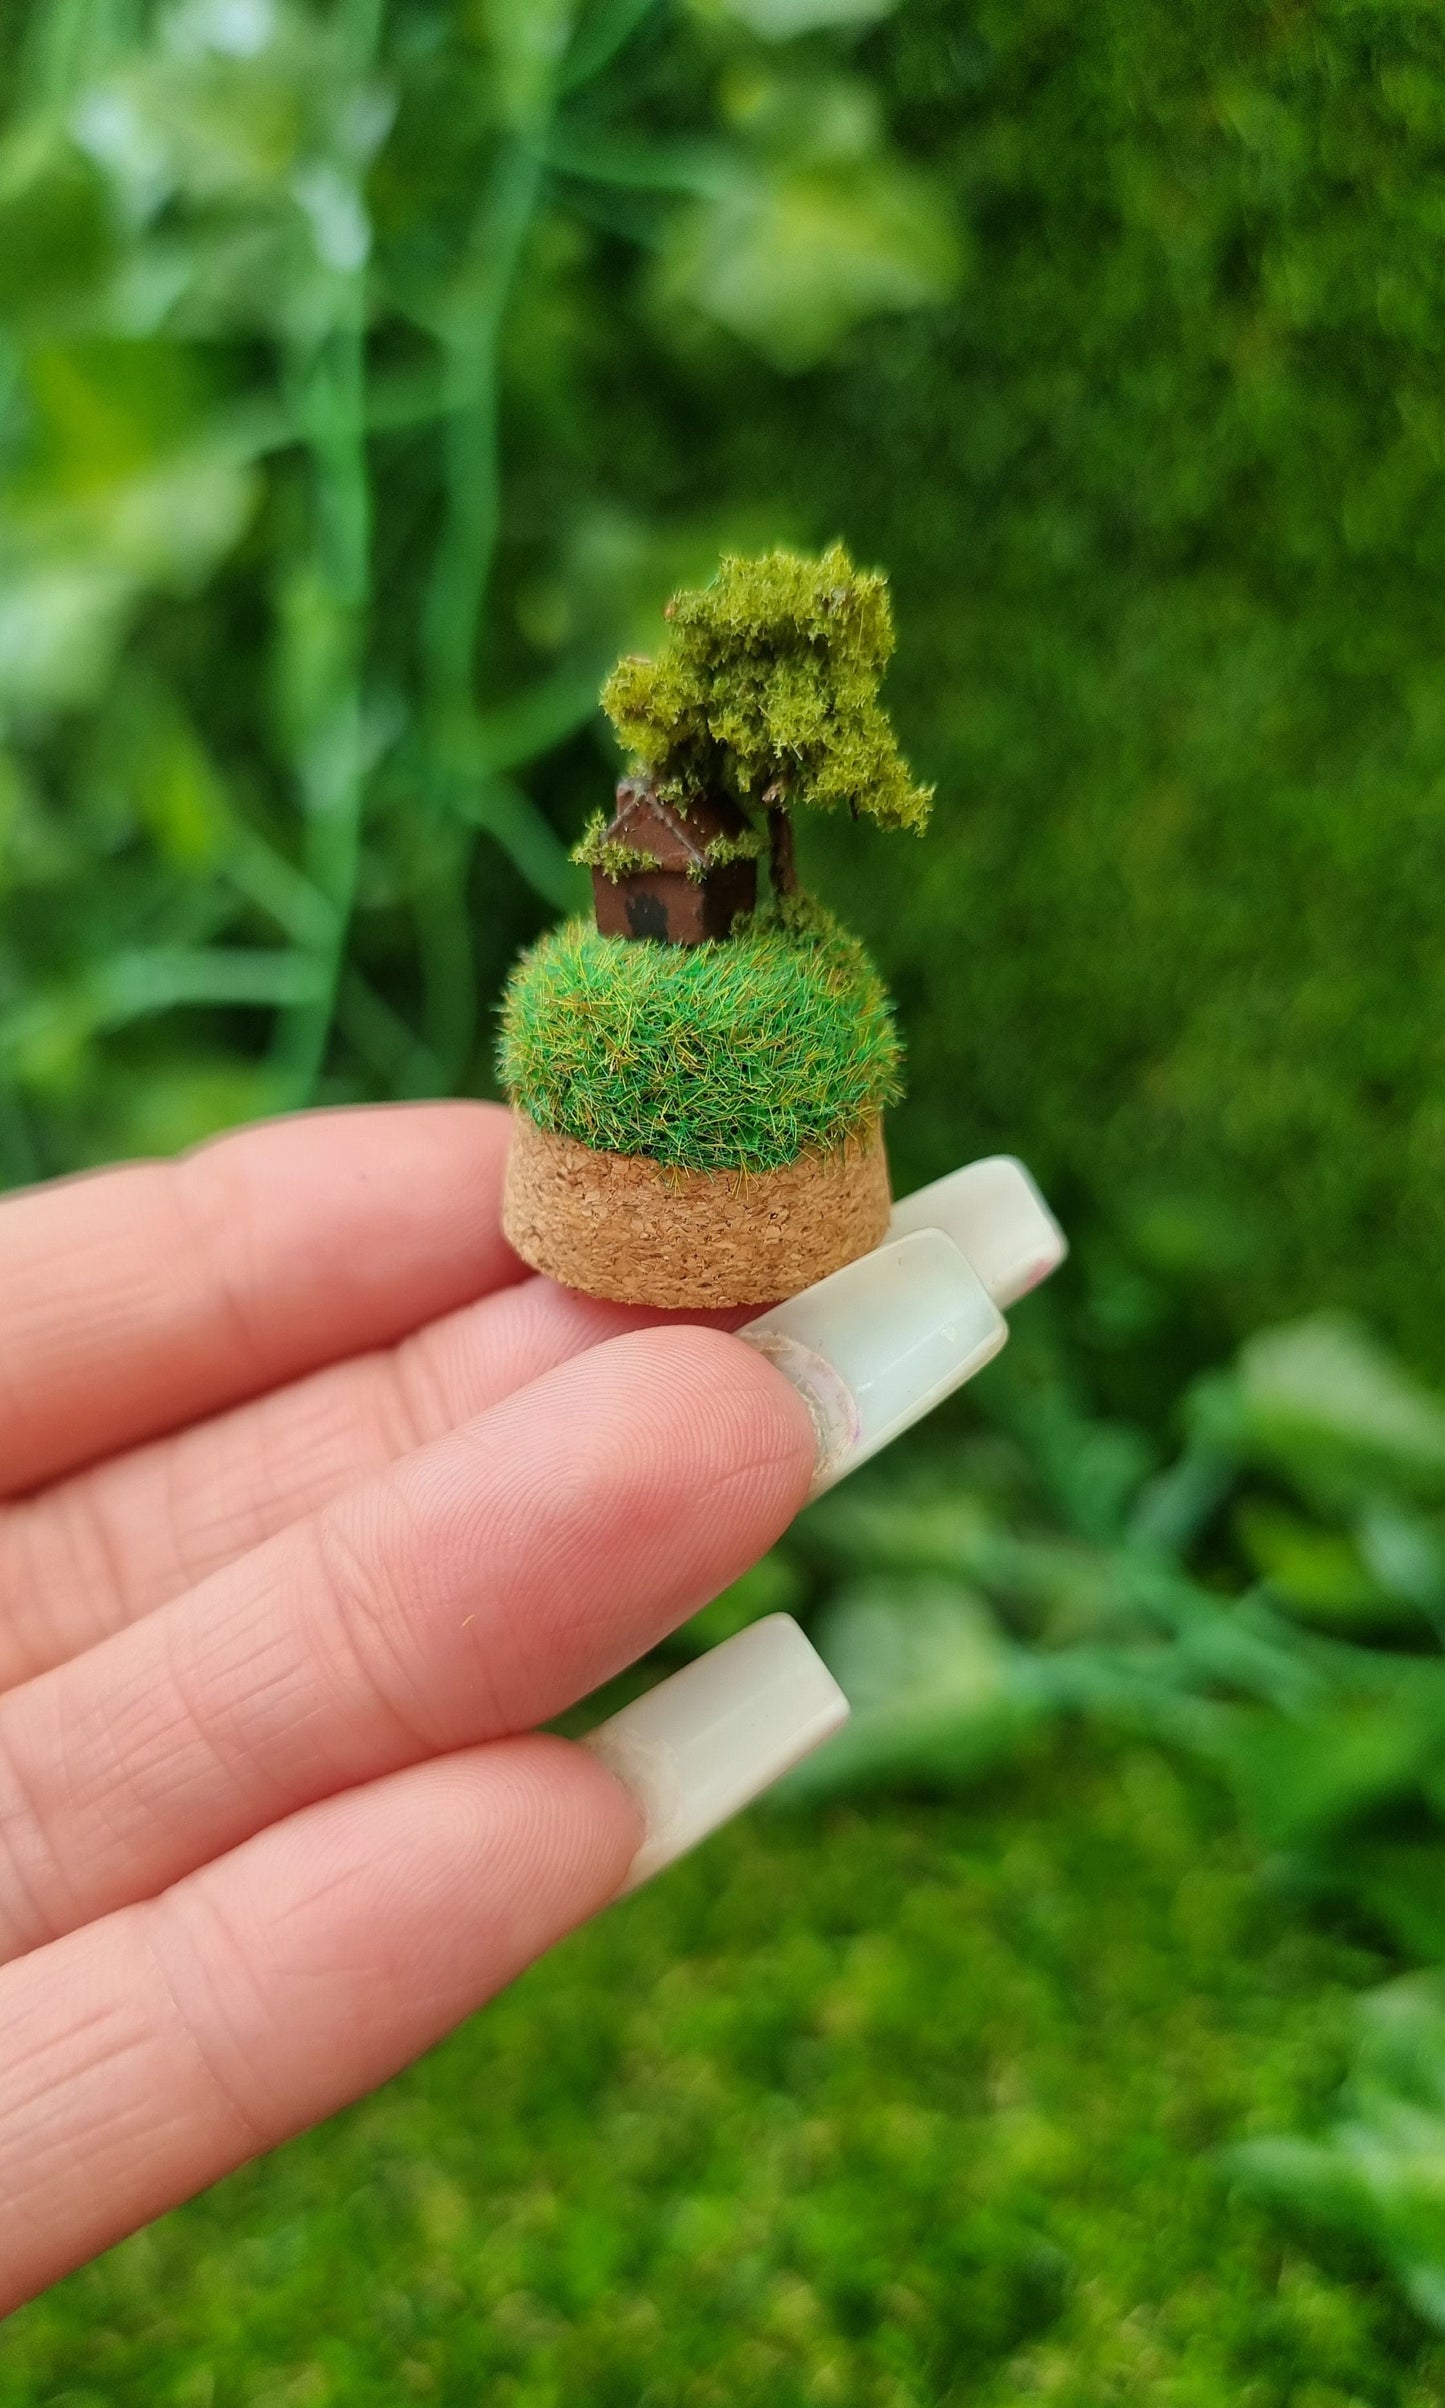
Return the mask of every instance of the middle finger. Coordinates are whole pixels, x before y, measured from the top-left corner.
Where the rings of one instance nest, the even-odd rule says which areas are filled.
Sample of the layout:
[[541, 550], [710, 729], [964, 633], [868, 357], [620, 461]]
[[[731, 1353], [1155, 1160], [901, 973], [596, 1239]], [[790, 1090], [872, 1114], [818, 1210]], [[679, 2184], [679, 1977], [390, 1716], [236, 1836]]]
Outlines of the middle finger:
[[0, 1504], [0, 1692], [50, 1669], [189, 1589], [410, 1451], [458, 1427], [569, 1358], [609, 1338], [674, 1319], [648, 1310], [600, 1302], [531, 1278], [437, 1320], [397, 1345], [329, 1367], [172, 1436], [155, 1440], [18, 1503]]
[[777, 1537], [804, 1501], [816, 1459], [813, 1426], [798, 1394], [750, 1349], [717, 1332], [683, 1326], [622, 1337], [570, 1362], [95, 1649], [0, 1699], [0, 1959], [18, 1953], [163, 1888], [265, 1825], [319, 1798], [440, 1752], [533, 1727], [605, 1680], [741, 1572]]

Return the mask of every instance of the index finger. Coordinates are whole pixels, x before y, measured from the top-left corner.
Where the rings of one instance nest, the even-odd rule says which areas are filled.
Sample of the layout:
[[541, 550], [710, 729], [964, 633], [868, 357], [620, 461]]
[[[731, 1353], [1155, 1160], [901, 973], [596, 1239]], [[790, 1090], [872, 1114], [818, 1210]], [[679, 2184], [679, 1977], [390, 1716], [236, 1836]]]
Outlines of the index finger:
[[500, 1232], [499, 1206], [510, 1124], [503, 1108], [473, 1102], [351, 1108], [262, 1125], [218, 1140], [177, 1161], [139, 1163], [24, 1192], [0, 1204], [0, 1495], [15, 1495], [117, 1449], [156, 1436], [358, 1351], [395, 1342], [426, 1321], [524, 1274]]

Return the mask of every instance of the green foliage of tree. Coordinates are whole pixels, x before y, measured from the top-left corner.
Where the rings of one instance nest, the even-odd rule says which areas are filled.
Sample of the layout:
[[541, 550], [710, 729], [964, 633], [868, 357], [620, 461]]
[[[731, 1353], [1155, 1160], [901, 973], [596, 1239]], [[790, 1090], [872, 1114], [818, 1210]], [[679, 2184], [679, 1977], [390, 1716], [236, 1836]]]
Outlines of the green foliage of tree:
[[603, 703], [622, 743], [665, 795], [684, 803], [690, 795], [723, 786], [747, 806], [852, 810], [888, 827], [921, 830], [927, 823], [932, 791], [914, 783], [879, 699], [880, 682], [895, 641], [885, 576], [857, 569], [838, 542], [816, 560], [782, 548], [759, 557], [727, 556], [710, 585], [675, 595], [667, 608], [669, 639], [654, 660], [634, 655], [619, 663], [603, 688]]

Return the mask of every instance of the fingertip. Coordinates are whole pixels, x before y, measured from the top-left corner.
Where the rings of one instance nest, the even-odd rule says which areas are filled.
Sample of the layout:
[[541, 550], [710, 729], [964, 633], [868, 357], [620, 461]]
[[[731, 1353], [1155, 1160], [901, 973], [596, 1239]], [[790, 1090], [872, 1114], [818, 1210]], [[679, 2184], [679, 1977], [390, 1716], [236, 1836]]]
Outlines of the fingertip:
[[538, 1733], [490, 1745], [482, 1756], [472, 1753], [458, 1761], [470, 1776], [478, 1764], [485, 1772], [485, 1792], [478, 1805], [480, 1847], [484, 1857], [494, 1848], [498, 1803], [517, 1857], [543, 1879], [554, 1908], [575, 1921], [596, 1911], [620, 1891], [643, 1839], [643, 1814], [635, 1795], [598, 1757], [579, 1745], [552, 1734]]
[[614, 1345], [639, 1349], [659, 1390], [659, 1402], [675, 1419], [682, 1400], [702, 1419], [719, 1468], [774, 1469], [784, 1493], [796, 1491], [793, 1511], [802, 1506], [816, 1463], [816, 1437], [812, 1417], [797, 1390], [773, 1365], [728, 1330], [697, 1324], [674, 1324], [620, 1338]]
[[[271, 1961], [329, 1955], [338, 1978], [352, 1979], [362, 1960], [382, 2030], [394, 2021], [397, 1999], [409, 1990], [415, 2002], [445, 2000], [441, 2028], [475, 2006], [620, 1893], [644, 1837], [642, 1808], [620, 1779], [584, 1748], [550, 1734], [532, 1732], [454, 1751], [295, 1817], [273, 1850], [279, 1872], [267, 1912]], [[330, 1947], [318, 1950], [317, 1908], [330, 1920]]]
[[710, 1329], [699, 1333], [717, 1350], [717, 1359], [726, 1361], [728, 1378], [735, 1384], [747, 1412], [756, 1418], [760, 1430], [765, 1430], [781, 1476], [790, 1484], [793, 1512], [800, 1510], [808, 1495], [817, 1464], [818, 1441], [815, 1423], [803, 1396], [775, 1365], [736, 1335]]
[[482, 1491], [468, 1475], [462, 1496], [463, 1545], [451, 1551], [460, 1564], [485, 1552], [492, 1566], [515, 1565], [511, 1612], [492, 1621], [486, 1674], [499, 1721], [515, 1730], [556, 1711], [560, 1665], [590, 1656], [584, 1688], [610, 1676], [743, 1574], [780, 1538], [806, 1499], [816, 1463], [816, 1443], [806, 1403], [774, 1369], [731, 1334], [679, 1324], [620, 1335], [545, 1377], [476, 1425], [472, 1443], [486, 1450]]

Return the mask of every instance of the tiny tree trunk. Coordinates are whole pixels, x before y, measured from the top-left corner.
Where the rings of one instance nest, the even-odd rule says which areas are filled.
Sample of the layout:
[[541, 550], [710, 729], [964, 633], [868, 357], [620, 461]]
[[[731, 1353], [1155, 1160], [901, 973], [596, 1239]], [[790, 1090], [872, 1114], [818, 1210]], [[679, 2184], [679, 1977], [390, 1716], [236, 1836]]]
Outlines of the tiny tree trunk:
[[797, 891], [793, 827], [789, 811], [779, 806], [771, 806], [767, 813], [770, 844], [770, 872], [773, 891], [778, 896], [791, 895]]

